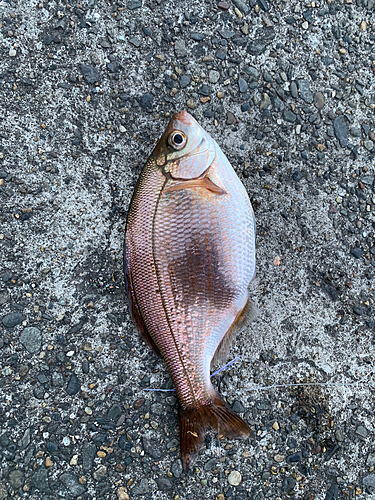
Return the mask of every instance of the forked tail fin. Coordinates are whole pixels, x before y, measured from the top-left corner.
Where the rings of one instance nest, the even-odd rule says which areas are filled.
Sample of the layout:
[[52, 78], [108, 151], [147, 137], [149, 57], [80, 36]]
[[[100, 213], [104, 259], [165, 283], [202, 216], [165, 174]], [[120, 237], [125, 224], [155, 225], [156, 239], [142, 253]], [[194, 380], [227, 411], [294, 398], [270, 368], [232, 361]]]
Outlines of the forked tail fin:
[[182, 464], [185, 471], [188, 471], [190, 464], [203, 446], [206, 433], [210, 428], [218, 432], [219, 436], [236, 437], [245, 438], [253, 436], [253, 432], [243, 420], [230, 409], [217, 393], [216, 393], [213, 399], [194, 409], [181, 410], [180, 415], [180, 449]]

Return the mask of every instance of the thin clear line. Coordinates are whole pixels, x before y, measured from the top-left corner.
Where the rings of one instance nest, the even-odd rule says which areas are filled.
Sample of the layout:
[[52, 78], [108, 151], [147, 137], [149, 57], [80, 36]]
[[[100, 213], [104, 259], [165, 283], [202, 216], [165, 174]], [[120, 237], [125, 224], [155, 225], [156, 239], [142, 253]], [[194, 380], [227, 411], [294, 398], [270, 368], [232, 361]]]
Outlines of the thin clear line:
[[[237, 357], [227, 363], [227, 364], [220, 368], [212, 374], [211, 373], [210, 378], [212, 378], [218, 374], [224, 371], [230, 367], [237, 361], [239, 360], [241, 356], [239, 354]], [[159, 392], [175, 392], [175, 389], [160, 389], [146, 388], [142, 390], [148, 391]]]

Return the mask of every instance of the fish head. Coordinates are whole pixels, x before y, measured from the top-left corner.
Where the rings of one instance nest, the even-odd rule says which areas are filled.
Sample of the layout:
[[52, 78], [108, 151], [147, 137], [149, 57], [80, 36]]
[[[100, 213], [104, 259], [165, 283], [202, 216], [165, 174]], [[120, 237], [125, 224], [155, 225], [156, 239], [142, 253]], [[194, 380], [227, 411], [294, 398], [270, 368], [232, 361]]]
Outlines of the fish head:
[[163, 135], [160, 139], [151, 155], [158, 167], [162, 169], [164, 175], [174, 180], [187, 180], [196, 179], [203, 176], [210, 166], [216, 155], [215, 144], [211, 137], [197, 122], [189, 113], [183, 111], [173, 115]]

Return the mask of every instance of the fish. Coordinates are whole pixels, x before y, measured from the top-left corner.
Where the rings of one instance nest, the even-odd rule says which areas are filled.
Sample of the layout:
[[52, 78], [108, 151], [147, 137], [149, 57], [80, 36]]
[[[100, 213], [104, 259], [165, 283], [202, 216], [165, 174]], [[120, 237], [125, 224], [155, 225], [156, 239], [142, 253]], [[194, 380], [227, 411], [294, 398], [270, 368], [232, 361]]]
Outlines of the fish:
[[256, 273], [255, 250], [256, 223], [250, 200], [245, 188], [217, 143], [188, 112], [183, 111], [173, 115], [141, 172], [131, 200], [126, 222], [124, 257], [125, 284], [130, 315], [140, 333], [152, 349], [165, 360], [174, 384], [179, 403], [180, 454], [183, 467], [186, 472], [203, 446], [207, 432], [212, 430], [220, 436], [247, 438], [253, 436], [253, 432], [243, 419], [233, 412], [212, 385], [210, 378], [210, 369], [225, 360], [234, 337], [243, 329], [254, 316], [255, 306], [247, 290]]

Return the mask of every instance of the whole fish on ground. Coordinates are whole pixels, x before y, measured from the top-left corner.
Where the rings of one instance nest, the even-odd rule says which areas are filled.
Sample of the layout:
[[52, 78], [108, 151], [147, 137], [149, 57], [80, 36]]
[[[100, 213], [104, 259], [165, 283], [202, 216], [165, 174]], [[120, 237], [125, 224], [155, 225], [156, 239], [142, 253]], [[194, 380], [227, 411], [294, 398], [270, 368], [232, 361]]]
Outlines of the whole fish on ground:
[[255, 219], [247, 192], [218, 145], [186, 110], [173, 115], [165, 131], [145, 165], [137, 182], [128, 213], [125, 242], [125, 274], [129, 308], [137, 328], [149, 344], [166, 362], [174, 383], [180, 406], [180, 450], [182, 463], [186, 470], [203, 445], [205, 436], [210, 428], [227, 437], [250, 437], [253, 433], [247, 424], [229, 408], [214, 388], [210, 379], [211, 366], [222, 361], [227, 354], [233, 337], [243, 329], [254, 310], [248, 291], [248, 285], [255, 275]]

